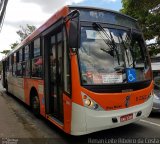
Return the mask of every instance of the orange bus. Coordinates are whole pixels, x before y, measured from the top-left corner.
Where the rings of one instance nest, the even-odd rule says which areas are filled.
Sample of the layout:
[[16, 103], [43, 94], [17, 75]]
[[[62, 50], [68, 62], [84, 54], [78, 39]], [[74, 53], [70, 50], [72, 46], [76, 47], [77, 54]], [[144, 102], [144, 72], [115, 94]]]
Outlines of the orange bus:
[[82, 7], [66, 6], [57, 12], [45, 23], [24, 40], [20, 45], [6, 56], [3, 60], [3, 85], [6, 89], [6, 91], [14, 95], [32, 108], [34, 114], [40, 114], [65, 132], [72, 135], [82, 135], [98, 131], [125, 125], [136, 121], [149, 115], [151, 111], [153, 98], [152, 94], [153, 84], [150, 60], [141, 29], [139, 27], [136, 20], [126, 15], [114, 11], [90, 7]]

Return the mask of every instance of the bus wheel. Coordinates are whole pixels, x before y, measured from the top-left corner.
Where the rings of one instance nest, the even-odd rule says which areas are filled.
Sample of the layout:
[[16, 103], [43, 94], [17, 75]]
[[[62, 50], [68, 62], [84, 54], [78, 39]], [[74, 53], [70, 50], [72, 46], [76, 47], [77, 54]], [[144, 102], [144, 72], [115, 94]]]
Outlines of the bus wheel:
[[38, 96], [32, 96], [31, 103], [31, 107], [33, 112], [35, 116], [39, 116], [40, 114], [40, 105], [39, 101]]

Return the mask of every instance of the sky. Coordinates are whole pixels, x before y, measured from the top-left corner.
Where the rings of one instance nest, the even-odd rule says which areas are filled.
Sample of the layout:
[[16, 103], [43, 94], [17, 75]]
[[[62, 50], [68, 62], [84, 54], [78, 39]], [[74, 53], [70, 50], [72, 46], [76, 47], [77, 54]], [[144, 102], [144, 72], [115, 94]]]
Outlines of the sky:
[[[65, 5], [71, 5], [90, 6], [97, 7], [114, 10], [119, 11], [122, 7], [121, 0], [9, 0], [7, 7], [6, 12], [4, 23], [2, 29], [0, 33], [0, 52], [4, 50], [10, 49], [10, 45], [15, 42], [20, 40], [16, 33], [20, 28], [20, 26], [24, 26], [27, 24], [36, 26], [37, 28], [40, 26], [50, 17], [59, 9], [63, 7]], [[0, 54], [0, 61], [4, 55]]]

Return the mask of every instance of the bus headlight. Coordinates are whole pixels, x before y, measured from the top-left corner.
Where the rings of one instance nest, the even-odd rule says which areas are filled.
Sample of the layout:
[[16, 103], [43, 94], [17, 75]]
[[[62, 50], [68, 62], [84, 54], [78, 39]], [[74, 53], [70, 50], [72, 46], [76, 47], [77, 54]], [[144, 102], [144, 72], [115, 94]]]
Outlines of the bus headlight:
[[89, 99], [85, 99], [87, 100], [84, 100], [85, 105], [89, 106], [93, 106], [93, 102]]
[[100, 111], [105, 110], [100, 106], [98, 105], [100, 104], [98, 104], [92, 99], [87, 95], [85, 93], [81, 92], [82, 97], [84, 106], [90, 109]]

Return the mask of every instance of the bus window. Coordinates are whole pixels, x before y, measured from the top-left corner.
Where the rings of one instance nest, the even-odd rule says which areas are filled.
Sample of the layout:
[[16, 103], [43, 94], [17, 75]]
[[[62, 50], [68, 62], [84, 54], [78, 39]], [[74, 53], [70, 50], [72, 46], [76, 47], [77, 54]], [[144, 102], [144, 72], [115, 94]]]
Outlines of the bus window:
[[9, 70], [9, 63], [10, 65], [9, 61], [10, 63], [9, 59], [9, 57], [6, 62], [6, 66], [5, 69], [7, 73]]
[[20, 49], [19, 52], [19, 62], [22, 62], [22, 49]]
[[30, 74], [30, 61], [29, 61], [25, 63], [27, 64], [26, 65], [25, 70], [26, 76], [28, 76], [29, 78]]
[[16, 76], [16, 64], [14, 62], [13, 67], [13, 74], [12, 72], [13, 76]]
[[27, 46], [29, 45], [25, 46], [24, 51], [24, 61], [29, 60], [29, 46]]
[[42, 77], [43, 74], [41, 73], [43, 72], [42, 67], [42, 63], [43, 65], [42, 61], [42, 57], [40, 51], [41, 53], [40, 46], [40, 38], [39, 38], [35, 40], [34, 43], [33, 53], [34, 57], [32, 60], [32, 77]]
[[13, 67], [12, 70], [13, 68], [12, 75], [15, 76], [16, 76], [16, 53], [14, 53], [13, 56]]
[[18, 76], [22, 76], [22, 66], [21, 62], [22, 60], [22, 49], [19, 49], [21, 50], [17, 52], [16, 55], [17, 61], [16, 59], [17, 63], [17, 68], [16, 75]]
[[34, 56], [35, 57], [40, 56], [40, 38], [39, 38], [35, 40], [34, 43], [34, 54], [33, 52]]
[[12, 72], [12, 56], [10, 56], [9, 59], [9, 72]]
[[24, 61], [22, 65], [22, 72], [25, 77], [30, 77], [30, 57], [29, 50], [30, 52], [29, 47], [29, 45], [28, 45], [24, 47], [23, 53], [23, 57]]
[[40, 58], [33, 59], [32, 62], [32, 77], [42, 77], [42, 71], [43, 73], [42, 68], [42, 57], [38, 57]]
[[17, 74], [16, 72], [17, 76], [22, 76], [22, 67], [21, 63], [18, 63], [17, 66]]

